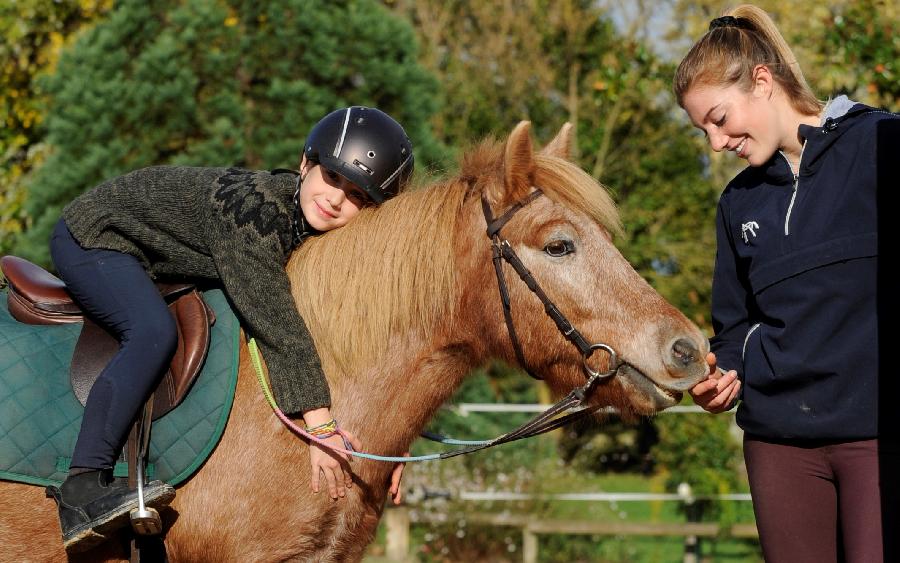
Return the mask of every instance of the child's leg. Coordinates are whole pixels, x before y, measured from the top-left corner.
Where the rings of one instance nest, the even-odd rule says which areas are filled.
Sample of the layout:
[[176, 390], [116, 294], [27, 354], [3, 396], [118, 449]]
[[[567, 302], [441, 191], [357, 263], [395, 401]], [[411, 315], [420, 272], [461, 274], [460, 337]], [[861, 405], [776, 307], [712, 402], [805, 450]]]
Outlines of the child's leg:
[[51, 252], [55, 265], [73, 297], [93, 319], [116, 336], [120, 343], [120, 349], [100, 375], [89, 393], [81, 428], [71, 463], [72, 467], [101, 469], [113, 466], [134, 418], [171, 360], [177, 345], [177, 332], [174, 320], [160, 294], [138, 260], [127, 254], [101, 249], [84, 249], [74, 239], [61, 220], [52, 234]]

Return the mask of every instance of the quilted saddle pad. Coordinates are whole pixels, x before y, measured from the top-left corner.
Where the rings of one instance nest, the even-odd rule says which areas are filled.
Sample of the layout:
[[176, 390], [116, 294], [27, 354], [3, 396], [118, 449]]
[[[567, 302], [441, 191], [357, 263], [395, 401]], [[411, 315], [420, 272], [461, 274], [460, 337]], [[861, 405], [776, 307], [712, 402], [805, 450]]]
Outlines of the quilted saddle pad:
[[[6, 292], [0, 292], [3, 303], [0, 307], [0, 478], [37, 485], [59, 485], [65, 478], [80, 426], [83, 408], [74, 395], [69, 380], [69, 366], [81, 328], [81, 323], [41, 326], [23, 324], [10, 317], [5, 305]], [[224, 430], [232, 404], [237, 380], [240, 326], [221, 290], [203, 292], [204, 301], [215, 311], [216, 321], [211, 328], [210, 349], [202, 369], [188, 395], [178, 407], [154, 422], [151, 431], [148, 476], [176, 485], [189, 477], [206, 459], [216, 446]], [[128, 474], [123, 463], [116, 466], [116, 475]]]

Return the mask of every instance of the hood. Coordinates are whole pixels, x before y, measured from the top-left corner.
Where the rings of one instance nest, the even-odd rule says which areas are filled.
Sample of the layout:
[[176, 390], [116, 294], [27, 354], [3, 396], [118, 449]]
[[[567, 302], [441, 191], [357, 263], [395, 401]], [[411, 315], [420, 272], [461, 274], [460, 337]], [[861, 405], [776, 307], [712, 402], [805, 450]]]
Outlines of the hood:
[[[844, 94], [829, 101], [822, 113], [822, 118], [819, 126], [813, 126], [801, 124], [798, 130], [799, 135], [805, 142], [801, 160], [799, 173], [801, 177], [814, 173], [821, 161], [822, 157], [827, 151], [853, 124], [853, 117], [872, 110], [868, 106], [851, 100]], [[793, 174], [786, 158], [778, 151], [764, 166], [764, 173], [769, 181], [779, 184], [793, 182]]]

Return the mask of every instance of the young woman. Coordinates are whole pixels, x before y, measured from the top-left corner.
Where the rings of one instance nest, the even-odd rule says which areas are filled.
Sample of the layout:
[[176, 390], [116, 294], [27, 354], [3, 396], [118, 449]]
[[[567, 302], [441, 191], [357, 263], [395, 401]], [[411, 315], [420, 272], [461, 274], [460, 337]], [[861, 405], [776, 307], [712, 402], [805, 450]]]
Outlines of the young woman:
[[[79, 305], [120, 340], [121, 348], [90, 390], [68, 478], [54, 495], [58, 503], [63, 539], [68, 550], [83, 550], [102, 540], [104, 535], [127, 523], [129, 510], [136, 505], [136, 493], [110, 475], [131, 423], [173, 355], [177, 337], [174, 321], [151, 278], [212, 280], [222, 285], [248, 332], [256, 338], [264, 353], [276, 398], [284, 413], [301, 415], [312, 433], [322, 429], [332, 445], [343, 446], [342, 436], [327, 432], [335, 427], [329, 409], [330, 393], [312, 340], [296, 308], [284, 266], [293, 249], [308, 236], [345, 226], [366, 205], [377, 205], [397, 194], [413, 170], [412, 146], [402, 127], [388, 115], [374, 108], [352, 107], [331, 112], [312, 129], [306, 141], [299, 171], [254, 171], [230, 168], [150, 167], [107, 181], [67, 205], [51, 239], [51, 253], [58, 272]], [[310, 450], [313, 489], [318, 493], [320, 473], [324, 474], [331, 497], [337, 499], [352, 484], [349, 467], [314, 443]], [[175, 490], [157, 480], [144, 488], [147, 505], [157, 507], [171, 503]]]
[[673, 83], [678, 102], [715, 151], [731, 151], [750, 165], [723, 190], [717, 211], [717, 252], [713, 285], [712, 317], [714, 329], [709, 379], [691, 390], [695, 401], [710, 412], [722, 412], [738, 403], [737, 422], [744, 431], [744, 452], [765, 561], [773, 562], [884, 561], [887, 537], [898, 532], [882, 526], [892, 520], [900, 502], [882, 483], [897, 477], [881, 474], [879, 464], [898, 462], [897, 446], [879, 417], [877, 188], [879, 180], [879, 155], [900, 143], [896, 116], [839, 97], [822, 104], [808, 87], [789, 47], [765, 11], [745, 4], [712, 21], [710, 28], [681, 61]]

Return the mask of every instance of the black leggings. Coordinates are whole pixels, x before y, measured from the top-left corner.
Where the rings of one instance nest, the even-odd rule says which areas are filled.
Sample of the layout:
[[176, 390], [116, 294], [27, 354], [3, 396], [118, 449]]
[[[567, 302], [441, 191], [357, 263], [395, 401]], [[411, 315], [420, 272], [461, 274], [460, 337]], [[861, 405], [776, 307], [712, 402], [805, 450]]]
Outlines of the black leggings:
[[897, 467], [898, 451], [895, 445], [879, 444], [878, 440], [870, 440], [804, 445], [777, 443], [744, 435], [744, 453], [762, 549], [767, 563], [827, 563], [841, 561], [852, 563], [875, 563], [895, 560], [886, 546], [900, 530], [883, 529], [882, 521], [889, 521], [882, 512], [897, 512], [900, 499], [896, 498], [895, 488], [880, 485], [900, 476], [884, 472], [884, 467]]
[[72, 236], [61, 219], [55, 227], [51, 240], [51, 254], [55, 265], [73, 297], [92, 319], [116, 337], [120, 343], [120, 349], [96, 380], [88, 396], [80, 431], [70, 465], [74, 467], [99, 469], [113, 466], [135, 416], [170, 362], [177, 345], [177, 331], [174, 319], [148, 274], [136, 258], [124, 253], [101, 249], [84, 249]]

